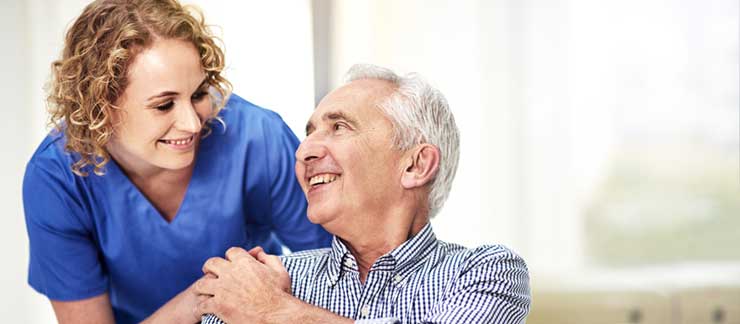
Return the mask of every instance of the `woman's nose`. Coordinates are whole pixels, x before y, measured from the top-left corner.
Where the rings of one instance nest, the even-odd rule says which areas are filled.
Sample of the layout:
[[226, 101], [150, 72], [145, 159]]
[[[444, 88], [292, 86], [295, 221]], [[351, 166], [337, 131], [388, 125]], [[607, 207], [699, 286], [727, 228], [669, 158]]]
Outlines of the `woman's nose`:
[[180, 130], [192, 133], [199, 133], [202, 127], [202, 122], [201, 118], [197, 113], [194, 106], [191, 104], [187, 104], [180, 108], [177, 114], [175, 127]]

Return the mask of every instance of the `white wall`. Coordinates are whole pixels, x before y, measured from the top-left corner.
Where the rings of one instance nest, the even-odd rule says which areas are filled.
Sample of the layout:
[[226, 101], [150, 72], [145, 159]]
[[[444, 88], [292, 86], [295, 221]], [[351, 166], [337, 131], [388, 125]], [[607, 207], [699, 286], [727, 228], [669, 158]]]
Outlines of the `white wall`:
[[[0, 295], [0, 316], [10, 321], [29, 323], [48, 323], [54, 321], [50, 306], [44, 297], [37, 294], [26, 284], [28, 257], [28, 245], [22, 208], [21, 195], [22, 178], [26, 163], [42, 136], [43, 130], [43, 114], [39, 107], [43, 79], [38, 77], [38, 59], [45, 54], [38, 49], [45, 46], [35, 40], [41, 26], [32, 24], [29, 19], [32, 10], [38, 9], [42, 15], [44, 10], [52, 10], [53, 7], [37, 7], [38, 2], [10, 1], [1, 1], [0, 6], [0, 30], [3, 47], [2, 54], [3, 76], [0, 82], [0, 98], [3, 98], [5, 117], [0, 120], [0, 134], [4, 148], [5, 157], [0, 168], [0, 198], [4, 213], [0, 221], [0, 253], [6, 260], [0, 270], [0, 286], [5, 293]], [[43, 66], [48, 67], [51, 60], [44, 59]]]
[[6, 260], [0, 270], [0, 287], [7, 293], [0, 296], [0, 317], [10, 317], [13, 310], [27, 309], [29, 305], [28, 298], [31, 294], [25, 286], [25, 266], [27, 262], [27, 242], [25, 236], [24, 223], [20, 198], [20, 181], [24, 167], [24, 156], [30, 155], [30, 146], [25, 140], [31, 132], [28, 126], [30, 122], [28, 111], [27, 78], [26, 68], [29, 64], [24, 51], [27, 47], [25, 33], [17, 32], [24, 22], [25, 8], [19, 0], [15, 2], [0, 2], [0, 9], [4, 16], [0, 20], [0, 38], [3, 43], [3, 49], [0, 53], [3, 75], [0, 79], [0, 97], [3, 101], [5, 117], [0, 120], [0, 138], [2, 138], [4, 158], [0, 168], [0, 203], [3, 207], [3, 217], [0, 217], [0, 235], [3, 239], [0, 245], [0, 253]]
[[227, 67], [225, 74], [234, 86], [235, 93], [258, 105], [278, 112], [301, 139], [306, 121], [312, 112], [314, 106], [313, 79], [313, 58], [311, 9], [309, 0], [300, 0], [287, 2], [271, 1], [260, 1], [200, 0], [183, 2], [195, 4], [202, 9], [208, 22], [221, 27], [222, 37], [225, 45]]

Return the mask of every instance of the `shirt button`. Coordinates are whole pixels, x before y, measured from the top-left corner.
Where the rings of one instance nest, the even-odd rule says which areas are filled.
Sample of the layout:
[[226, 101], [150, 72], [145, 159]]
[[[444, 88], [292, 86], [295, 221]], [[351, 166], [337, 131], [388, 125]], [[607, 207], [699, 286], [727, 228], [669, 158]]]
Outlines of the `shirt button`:
[[393, 279], [396, 284], [398, 284], [402, 281], [402, 277], [401, 276], [397, 274], [394, 278], [395, 279]]
[[361, 310], [361, 315], [364, 317], [368, 317], [368, 316], [370, 312], [370, 306], [368, 305], [364, 305]]

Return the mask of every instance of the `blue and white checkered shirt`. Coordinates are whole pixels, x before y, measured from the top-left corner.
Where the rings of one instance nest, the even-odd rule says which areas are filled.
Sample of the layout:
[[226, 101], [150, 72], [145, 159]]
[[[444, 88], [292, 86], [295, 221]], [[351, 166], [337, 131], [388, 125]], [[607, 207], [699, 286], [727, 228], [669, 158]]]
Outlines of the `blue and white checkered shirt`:
[[[523, 323], [530, 306], [529, 276], [524, 260], [505, 247], [499, 245], [485, 246], [471, 249], [437, 240], [429, 223], [417, 235], [378, 259], [371, 267], [364, 286], [361, 281], [356, 260], [341, 240], [335, 237], [331, 248], [298, 252], [281, 258], [291, 278], [293, 294], [303, 301], [321, 307], [341, 316], [354, 319], [359, 323]], [[218, 318], [212, 315], [205, 315], [202, 324], [222, 324]]]

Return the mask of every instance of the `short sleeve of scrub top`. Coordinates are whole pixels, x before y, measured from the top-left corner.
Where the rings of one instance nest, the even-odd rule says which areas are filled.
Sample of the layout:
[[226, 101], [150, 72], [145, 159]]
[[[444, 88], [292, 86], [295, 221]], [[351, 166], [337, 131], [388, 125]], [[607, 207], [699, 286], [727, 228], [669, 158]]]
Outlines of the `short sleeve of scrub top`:
[[141, 321], [200, 277], [202, 264], [211, 256], [222, 256], [228, 247], [239, 246], [248, 249], [260, 244], [270, 253], [279, 254], [283, 245], [294, 251], [330, 246], [331, 236], [320, 227], [307, 221], [305, 197], [294, 176], [295, 151], [299, 142], [278, 114], [256, 106], [233, 94], [219, 115], [226, 126], [214, 121], [211, 134], [201, 139], [196, 157], [194, 171], [183, 201], [173, 221], [168, 223], [126, 176], [112, 159], [106, 166], [106, 175], [81, 177], [72, 173], [70, 166], [75, 160], [71, 154], [64, 152], [64, 136], [52, 133], [44, 140], [28, 163], [23, 186], [23, 201], [30, 244], [29, 285], [52, 300], [79, 300], [108, 292], [110, 297], [117, 323], [132, 323]]

